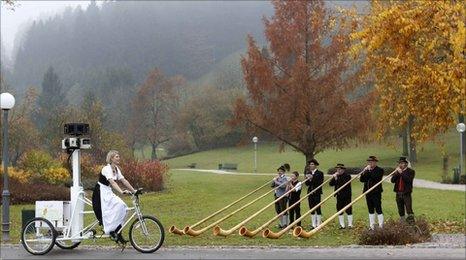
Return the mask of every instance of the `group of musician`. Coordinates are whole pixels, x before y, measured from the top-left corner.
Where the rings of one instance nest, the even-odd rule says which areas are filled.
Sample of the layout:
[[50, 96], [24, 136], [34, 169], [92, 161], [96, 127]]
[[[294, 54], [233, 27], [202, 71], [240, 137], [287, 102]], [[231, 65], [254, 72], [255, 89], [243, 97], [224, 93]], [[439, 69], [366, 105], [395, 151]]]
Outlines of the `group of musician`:
[[[319, 163], [315, 158], [307, 162], [304, 171], [305, 181], [299, 181], [299, 172], [296, 171], [290, 172], [291, 166], [286, 163], [281, 166], [277, 169], [277, 176], [273, 179], [272, 186], [276, 188], [274, 194], [276, 202], [275, 209], [278, 215], [290, 207], [290, 209], [279, 217], [278, 228], [285, 228], [297, 219], [301, 217], [300, 203], [302, 184], [303, 183], [308, 187], [307, 194], [311, 193], [308, 197], [309, 209], [314, 209], [311, 213], [311, 229], [319, 226], [322, 222], [322, 211], [320, 206], [324, 179], [324, 173], [318, 169]], [[369, 229], [374, 229], [377, 223], [379, 228], [383, 228], [384, 218], [382, 207], [382, 196], [383, 188], [381, 182], [383, 178], [384, 172], [383, 168], [377, 166], [378, 160], [377, 156], [369, 156], [367, 160], [367, 165], [363, 170], [359, 178], [363, 185], [363, 192], [373, 189], [365, 195], [368, 212], [369, 224]], [[396, 194], [396, 202], [400, 219], [404, 220], [406, 214], [413, 217], [412, 202], [411, 196], [415, 171], [409, 167], [409, 163], [405, 157], [400, 157], [395, 172], [391, 178], [391, 182], [395, 185], [393, 190]], [[335, 195], [337, 212], [341, 210], [351, 203], [352, 192], [351, 185], [352, 177], [346, 171], [345, 164], [339, 163], [335, 167], [336, 171], [331, 177], [329, 185], [334, 187], [335, 192], [340, 189]], [[353, 228], [353, 223], [352, 206], [348, 206], [339, 216], [340, 229]], [[347, 225], [344, 220], [344, 212], [347, 216]], [[301, 221], [296, 224], [301, 227]], [[288, 191], [288, 195], [282, 196], [287, 193]]]

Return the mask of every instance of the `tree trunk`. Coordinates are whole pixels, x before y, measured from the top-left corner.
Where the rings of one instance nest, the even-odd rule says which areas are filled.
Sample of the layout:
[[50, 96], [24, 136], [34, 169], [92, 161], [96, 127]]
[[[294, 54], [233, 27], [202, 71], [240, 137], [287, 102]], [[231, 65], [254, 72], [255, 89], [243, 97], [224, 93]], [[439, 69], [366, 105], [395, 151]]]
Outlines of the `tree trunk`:
[[309, 152], [311, 153], [306, 153], [305, 156], [306, 160], [305, 162], [306, 166], [310, 160], [314, 159], [315, 155], [313, 152]]
[[443, 165], [442, 170], [443, 176], [442, 174], [442, 179], [444, 182], [447, 181], [448, 177], [448, 169], [449, 171], [448, 162], [448, 155], [444, 155], [443, 158]]
[[152, 149], [151, 156], [151, 160], [157, 160], [157, 156], [156, 151], [157, 145], [156, 143], [152, 143]]
[[406, 125], [402, 130], [402, 137], [403, 153], [402, 155], [407, 157], [409, 156], [408, 133], [408, 128]]
[[414, 116], [410, 115], [408, 121], [408, 128], [409, 146], [409, 160], [412, 164], [413, 163], [417, 162], [417, 158], [416, 141], [412, 136], [412, 134], [411, 134], [414, 122]]
[[[466, 133], [463, 133], [462, 136], [463, 153], [465, 156], [466, 154]], [[464, 114], [459, 114], [458, 119], [459, 119], [459, 123], [465, 123], [464, 116]]]

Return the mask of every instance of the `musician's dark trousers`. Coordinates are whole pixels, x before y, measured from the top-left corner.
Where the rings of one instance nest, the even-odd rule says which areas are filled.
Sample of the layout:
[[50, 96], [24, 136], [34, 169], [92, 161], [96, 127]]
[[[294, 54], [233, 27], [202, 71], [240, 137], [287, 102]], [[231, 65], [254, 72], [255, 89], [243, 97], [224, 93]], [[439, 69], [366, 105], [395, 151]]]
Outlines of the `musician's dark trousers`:
[[381, 193], [377, 193], [373, 194], [367, 194], [366, 197], [366, 201], [369, 213], [374, 215], [374, 211], [378, 213], [376, 214], [383, 214], [382, 210], [381, 199]]
[[[275, 204], [275, 209], [277, 214], [281, 213], [283, 211], [287, 208], [287, 204], [288, 198], [285, 196], [277, 202]], [[275, 196], [275, 200], [279, 197]], [[285, 215], [289, 214], [288, 213], [288, 212], [284, 214]]]
[[[299, 203], [291, 209], [289, 211], [290, 219], [290, 223], [294, 222], [294, 220], [299, 218], [301, 217], [300, 208], [300, 203]], [[297, 202], [295, 201], [290, 200], [289, 202], [289, 206], [293, 205], [293, 204]], [[300, 220], [297, 224], [297, 226], [301, 226], [301, 222]], [[296, 219], [295, 217], [296, 215]]]
[[396, 201], [398, 209], [398, 212], [400, 216], [401, 217], [405, 216], [405, 208], [407, 214], [410, 215], [414, 214], [412, 208], [412, 200], [411, 193], [405, 193], [397, 192], [396, 195]]
[[[321, 202], [321, 196], [320, 194], [318, 195], [313, 195], [308, 197], [309, 207], [311, 209]], [[321, 215], [321, 209], [320, 205], [317, 209], [311, 212], [311, 215], [317, 212], [318, 215]]]
[[[338, 198], [337, 196], [337, 201], [336, 205], [337, 211], [339, 211], [349, 204], [350, 204], [351, 200], [351, 197]], [[350, 206], [343, 212], [339, 214], [342, 215], [344, 214], [345, 211], [347, 214], [348, 215], [352, 215], [352, 206]]]

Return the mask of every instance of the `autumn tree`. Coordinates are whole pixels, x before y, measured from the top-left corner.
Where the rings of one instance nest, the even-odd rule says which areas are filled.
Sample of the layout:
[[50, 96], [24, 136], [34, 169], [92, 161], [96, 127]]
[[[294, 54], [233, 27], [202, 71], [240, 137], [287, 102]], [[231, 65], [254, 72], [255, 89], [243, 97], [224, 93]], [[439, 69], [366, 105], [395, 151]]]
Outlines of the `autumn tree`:
[[[19, 159], [24, 153], [32, 149], [38, 148], [40, 144], [39, 140], [40, 138], [39, 132], [32, 120], [34, 112], [36, 108], [37, 90], [33, 87], [29, 87], [23, 97], [21, 98], [16, 97], [16, 104], [14, 109], [10, 110], [8, 118], [9, 124], [9, 155], [10, 161], [13, 166], [16, 166]], [[3, 76], [0, 79], [0, 92], [12, 92], [5, 82]], [[0, 143], [3, 142], [0, 138]]]
[[9, 138], [10, 155], [11, 161], [14, 166], [16, 165], [19, 158], [27, 151], [39, 147], [39, 138], [40, 136], [38, 130], [32, 120], [32, 115], [35, 107], [35, 103], [37, 96], [37, 90], [31, 86], [26, 92], [21, 102], [17, 108], [13, 109], [9, 121], [10, 128], [9, 132], [10, 140]]
[[241, 133], [240, 129], [233, 129], [227, 124], [233, 115], [234, 103], [235, 99], [242, 93], [236, 89], [221, 90], [211, 86], [201, 86], [196, 88], [196, 92], [184, 101], [181, 109], [179, 115], [178, 125], [177, 129], [185, 129], [191, 136], [197, 150], [205, 150], [223, 146], [233, 145], [239, 141]]
[[465, 71], [466, 63], [466, 38], [464, 1], [372, 1], [370, 13], [361, 17], [362, 25], [361, 30], [353, 34], [354, 45], [350, 51], [357, 57], [364, 57], [365, 61], [362, 68], [366, 73], [368, 80], [373, 82], [377, 98], [378, 136], [382, 138], [387, 132], [401, 128], [408, 128], [411, 145], [434, 138], [439, 134], [451, 129], [458, 115], [464, 115], [466, 107], [466, 75]]
[[134, 115], [132, 119], [133, 130], [138, 130], [135, 134], [142, 137], [141, 141], [150, 143], [152, 148], [151, 159], [157, 159], [156, 151], [158, 146], [170, 140], [172, 133], [174, 132], [172, 128], [173, 124], [173, 120], [178, 106], [178, 93], [177, 89], [184, 81], [179, 77], [168, 78], [159, 69], [153, 69], [148, 74], [146, 79], [139, 88], [133, 101]]
[[267, 132], [286, 144], [303, 153], [308, 161], [327, 148], [339, 148], [347, 144], [348, 140], [365, 131], [369, 121], [367, 117], [371, 98], [364, 96], [359, 97], [353, 94], [358, 85], [358, 67], [353, 64], [347, 54], [351, 45], [349, 35], [357, 27], [354, 22], [336, 14], [326, 7], [324, 1], [273, 1], [275, 13], [271, 18], [264, 18], [265, 34], [269, 44], [261, 50], [252, 37], [248, 36], [248, 52], [241, 62], [248, 91], [248, 99], [237, 99], [233, 123], [246, 125], [251, 132], [257, 129]]
[[128, 146], [123, 135], [115, 131], [111, 128], [106, 127], [107, 117], [102, 101], [91, 92], [87, 92], [84, 97], [80, 107], [78, 117], [72, 119], [89, 124], [89, 135], [93, 148], [85, 152], [92, 155], [93, 162], [105, 163], [105, 157], [109, 150], [118, 150], [121, 155], [125, 160], [134, 158], [131, 150]]

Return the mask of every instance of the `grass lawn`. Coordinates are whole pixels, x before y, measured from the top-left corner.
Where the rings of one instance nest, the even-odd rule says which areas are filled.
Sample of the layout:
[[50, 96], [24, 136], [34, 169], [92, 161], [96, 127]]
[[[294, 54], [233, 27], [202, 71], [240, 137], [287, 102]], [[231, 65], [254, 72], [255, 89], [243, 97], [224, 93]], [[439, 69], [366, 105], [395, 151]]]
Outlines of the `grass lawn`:
[[[376, 155], [380, 160], [379, 165], [384, 166], [395, 166], [398, 159], [402, 152], [401, 143], [396, 143], [392, 146], [388, 146], [384, 144], [371, 144], [354, 146], [337, 151], [335, 150], [328, 150], [316, 156], [320, 164], [320, 168], [325, 171], [338, 163], [343, 163], [348, 166], [356, 167], [366, 165], [366, 158], [370, 155]], [[219, 149], [197, 153], [172, 159], [167, 161], [172, 169], [179, 168], [184, 168], [191, 163], [197, 163], [197, 168], [202, 169], [218, 169], [218, 164], [223, 163], [234, 163], [238, 164], [238, 172], [253, 172], [254, 162], [254, 154], [253, 145]], [[258, 148], [258, 162], [257, 171], [262, 172], [275, 173], [275, 170], [283, 163], [287, 162], [291, 164], [292, 170], [296, 170], [302, 173], [304, 167], [305, 159], [303, 154], [293, 151], [289, 146], [284, 152], [279, 153], [277, 144], [271, 143], [259, 143]], [[438, 181], [442, 181], [442, 159], [441, 150], [438, 144], [431, 142], [418, 146], [418, 162], [414, 167], [416, 171], [416, 178]], [[448, 175], [452, 176], [452, 168], [457, 166], [459, 162], [459, 138], [456, 131], [452, 131], [445, 136], [445, 151], [449, 157], [449, 168]]]
[[[268, 176], [248, 176], [220, 175], [205, 173], [171, 170], [170, 175], [170, 180], [165, 191], [158, 193], [145, 194], [141, 199], [144, 213], [158, 216], [167, 230], [172, 224], [180, 228], [194, 223], [273, 178]], [[367, 226], [367, 211], [364, 198], [354, 205], [353, 209], [356, 228], [352, 230], [337, 230], [337, 219], [311, 239], [297, 239], [288, 234], [277, 240], [270, 240], [257, 236], [252, 239], [240, 237], [237, 232], [226, 238], [214, 237], [211, 230], [198, 237], [178, 236], [166, 232], [165, 246], [186, 245], [260, 245], [333, 246], [357, 243], [357, 231]], [[440, 232], [462, 232], [465, 220], [465, 192], [443, 191], [415, 188], [413, 196], [414, 211], [416, 215], [425, 215], [431, 222], [435, 223], [434, 228]], [[269, 195], [255, 204], [224, 222], [220, 226], [225, 229], [229, 229], [241, 220], [246, 218], [271, 201], [273, 197]], [[398, 218], [394, 195], [391, 184], [384, 183], [383, 206], [385, 218]], [[21, 209], [26, 208], [32, 209], [34, 205], [13, 205], [11, 214], [12, 224], [11, 229], [12, 243], [18, 243], [21, 227]], [[275, 215], [272, 207], [251, 222], [247, 226], [254, 229]], [[323, 207], [324, 220], [335, 212], [335, 199], [331, 198]], [[360, 193], [363, 187], [356, 180], [353, 184], [353, 199]], [[95, 242], [86, 240], [85, 244], [114, 244], [109, 239]], [[307, 202], [301, 204], [302, 214], [308, 210]], [[276, 163], [267, 167], [263, 165], [261, 171], [272, 170]], [[330, 193], [333, 189], [328, 186], [324, 188], [324, 196]], [[309, 227], [310, 217], [303, 222], [304, 227]], [[261, 194], [270, 188], [264, 188], [259, 194]], [[287, 160], [296, 165], [298, 161]], [[327, 165], [333, 164], [329, 158]], [[333, 160], [338, 159], [335, 152]], [[350, 156], [347, 152], [340, 154]], [[207, 159], [204, 166], [208, 168]], [[438, 222], [447, 223], [440, 226]], [[88, 216], [89, 221], [93, 216]], [[222, 215], [213, 219], [219, 219]]]

